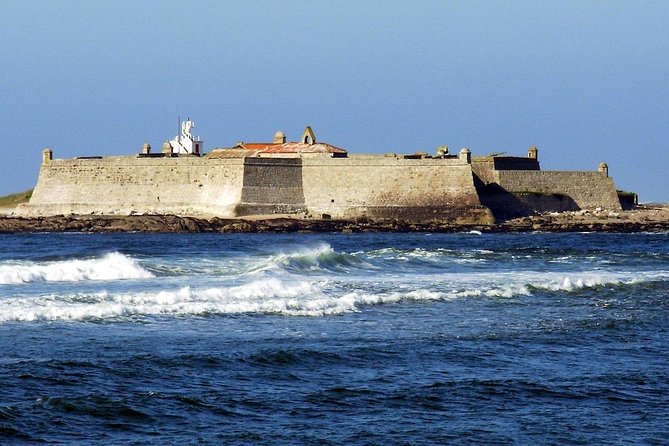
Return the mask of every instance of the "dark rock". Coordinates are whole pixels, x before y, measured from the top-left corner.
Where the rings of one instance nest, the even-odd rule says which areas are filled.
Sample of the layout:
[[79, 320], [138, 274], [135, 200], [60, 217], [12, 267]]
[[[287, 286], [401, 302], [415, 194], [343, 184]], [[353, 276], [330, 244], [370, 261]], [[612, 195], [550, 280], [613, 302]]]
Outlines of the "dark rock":
[[68, 231], [91, 232], [217, 232], [221, 233], [240, 232], [274, 232], [278, 233], [295, 232], [342, 232], [346, 233], [361, 232], [411, 232], [422, 231], [427, 232], [467, 232], [473, 230], [484, 232], [512, 232], [535, 231], [569, 232], [592, 231], [614, 232], [669, 231], [669, 220], [665, 217], [649, 222], [645, 221], [643, 215], [637, 215], [635, 220], [630, 219], [637, 214], [625, 215], [626, 219], [614, 218], [597, 218], [559, 214], [560, 215], [524, 217], [491, 225], [478, 225], [458, 224], [451, 221], [437, 221], [419, 222], [394, 219], [373, 220], [368, 218], [353, 220], [339, 220], [328, 218], [315, 220], [282, 218], [259, 220], [229, 219], [216, 218], [207, 219], [169, 215], [147, 215], [113, 216], [109, 215], [63, 216], [26, 218], [12, 216], [0, 217], [0, 233], [37, 232], [63, 232]]

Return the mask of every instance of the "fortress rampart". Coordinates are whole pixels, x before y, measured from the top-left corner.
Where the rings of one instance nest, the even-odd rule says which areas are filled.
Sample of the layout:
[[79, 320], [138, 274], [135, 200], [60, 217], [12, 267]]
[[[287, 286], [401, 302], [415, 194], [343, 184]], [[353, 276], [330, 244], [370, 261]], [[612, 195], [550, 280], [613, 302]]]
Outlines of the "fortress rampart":
[[497, 217], [509, 217], [549, 211], [570, 211], [601, 208], [616, 211], [623, 210], [613, 181], [608, 175], [608, 167], [603, 162], [597, 171], [540, 171], [536, 148], [531, 148], [528, 158], [493, 156], [475, 158], [472, 163], [477, 188], [482, 204], [491, 209]]
[[159, 158], [110, 157], [98, 159], [51, 160], [42, 165], [38, 181], [30, 201], [19, 213], [29, 215], [164, 213], [171, 213], [187, 215], [198, 215], [209, 214], [231, 216], [235, 214], [235, 207], [240, 203], [244, 170], [244, 159], [212, 160], [194, 157]]
[[592, 209], [597, 207], [614, 210], [621, 210], [620, 204], [612, 178], [596, 171], [526, 171], [509, 170], [496, 172], [499, 186], [511, 193], [528, 193], [548, 195], [563, 195], [571, 198], [579, 209]]
[[313, 213], [341, 218], [352, 218], [356, 217], [414, 219], [421, 220], [437, 218], [455, 219], [475, 215], [482, 219], [487, 213], [481, 206], [473, 181], [470, 164], [458, 158], [438, 158], [408, 159], [392, 156], [357, 155], [345, 158], [305, 157], [303, 161], [303, 178], [306, 202]]
[[[227, 149], [216, 149], [205, 156], [198, 156], [203, 141], [189, 137], [189, 126], [185, 126], [182, 138], [165, 143], [162, 153], [152, 155], [148, 144], [138, 156], [53, 159], [50, 149], [45, 150], [38, 180], [30, 202], [19, 207], [17, 214], [26, 216], [72, 214], [173, 214], [189, 216], [233, 218], [251, 216], [291, 215], [299, 218], [374, 219], [394, 219], [410, 221], [440, 220], [457, 223], [489, 224], [496, 217], [546, 211], [598, 208], [621, 210], [620, 202], [613, 182], [603, 164], [598, 171], [576, 172], [540, 171], [536, 148], [531, 148], [527, 158], [491, 156], [473, 159], [466, 148], [454, 157], [443, 149], [434, 157], [421, 153], [410, 155], [349, 155], [346, 151], [324, 143], [317, 143], [311, 129], [307, 128], [301, 142], [286, 143], [284, 134], [278, 131], [272, 143], [242, 143]], [[172, 145], [178, 145], [177, 153]]]
[[470, 166], [456, 159], [408, 159], [378, 156], [356, 156], [349, 158], [332, 158], [322, 153], [310, 156], [285, 158], [271, 157], [231, 158], [215, 159], [192, 157], [154, 158], [118, 157], [62, 160], [50, 160], [41, 166], [39, 180], [30, 202], [19, 211], [23, 215], [171, 213], [182, 215], [231, 217], [255, 215], [290, 214], [320, 218], [407, 218], [419, 220], [472, 218], [490, 220], [490, 212], [481, 206], [473, 181]]

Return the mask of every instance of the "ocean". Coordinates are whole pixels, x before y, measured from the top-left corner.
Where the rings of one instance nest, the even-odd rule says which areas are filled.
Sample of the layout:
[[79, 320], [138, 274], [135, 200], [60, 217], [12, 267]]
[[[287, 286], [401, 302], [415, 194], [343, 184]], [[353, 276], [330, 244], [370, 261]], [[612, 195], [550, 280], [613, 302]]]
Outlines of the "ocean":
[[63, 233], [0, 235], [0, 445], [244, 445], [267, 444], [316, 445], [430, 445], [434, 444], [539, 445], [669, 445], [669, 233], [614, 234], [479, 234], [392, 233], [342, 234], [99, 234]]

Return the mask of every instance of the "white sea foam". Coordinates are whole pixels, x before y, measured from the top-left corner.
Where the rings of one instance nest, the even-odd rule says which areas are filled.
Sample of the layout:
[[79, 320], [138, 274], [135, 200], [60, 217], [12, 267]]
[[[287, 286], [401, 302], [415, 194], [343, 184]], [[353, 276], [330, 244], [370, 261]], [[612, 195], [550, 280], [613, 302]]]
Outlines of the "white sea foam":
[[604, 277], [596, 275], [591, 276], [586, 276], [566, 277], [559, 279], [540, 285], [540, 287], [555, 291], [573, 291], [579, 289], [610, 285], [616, 285], [622, 283], [625, 279], [614, 277]]
[[238, 314], [243, 313], [278, 314], [290, 316], [307, 316], [314, 317], [346, 313], [356, 311], [362, 306], [395, 303], [405, 299], [418, 300], [435, 300], [443, 298], [442, 294], [421, 290], [405, 294], [400, 293], [380, 294], [352, 292], [337, 296], [329, 296], [319, 293], [313, 295], [294, 297], [286, 296], [258, 299], [241, 299], [224, 290], [192, 290], [186, 287], [172, 292], [126, 294], [112, 296], [104, 292], [86, 297], [87, 302], [76, 302], [76, 299], [59, 299], [52, 296], [29, 300], [24, 298], [5, 300], [0, 303], [0, 322], [24, 321], [90, 320], [135, 316], [176, 315], [185, 315], [198, 316], [216, 314]]
[[411, 284], [405, 283], [398, 288], [391, 282], [378, 281], [344, 282], [340, 280], [291, 280], [275, 278], [259, 278], [243, 284], [208, 287], [189, 286], [158, 291], [129, 291], [86, 293], [63, 295], [14, 296], [0, 299], [0, 322], [15, 321], [69, 320], [93, 320], [164, 315], [171, 316], [186, 315], [195, 316], [237, 314], [273, 314], [317, 317], [359, 311], [367, 306], [394, 304], [404, 301], [444, 301], [471, 298], [485, 298], [506, 299], [518, 296], [530, 296], [540, 290], [555, 292], [572, 292], [579, 289], [668, 279], [669, 272], [608, 272], [581, 272], [567, 275], [525, 271], [492, 275], [480, 273], [445, 275], [441, 281], [425, 281], [420, 278]]
[[275, 279], [262, 279], [238, 286], [195, 289], [188, 287], [156, 292], [99, 293], [65, 296], [12, 297], [0, 300], [0, 322], [17, 321], [92, 320], [137, 316], [174, 315], [200, 316], [205, 315], [251, 313], [317, 317], [355, 312], [366, 306], [393, 304], [403, 301], [429, 301], [448, 300], [485, 295], [502, 296], [514, 294], [513, 288], [477, 289], [437, 291], [424, 288], [387, 292], [372, 292], [363, 290], [343, 291], [335, 287], [328, 281], [307, 281], [285, 282]]
[[456, 283], [469, 289], [478, 290], [484, 295], [490, 297], [509, 297], [532, 294], [531, 288], [552, 291], [573, 291], [577, 289], [601, 286], [614, 285], [622, 283], [631, 283], [636, 279], [625, 274], [589, 272], [565, 274], [526, 271], [522, 272], [498, 272], [491, 278], [489, 273], [468, 274], [460, 275], [454, 279]]
[[68, 320], [104, 319], [124, 316], [143, 315], [193, 315], [216, 314], [257, 313], [275, 313], [291, 315], [312, 315], [331, 305], [335, 299], [325, 296], [323, 289], [329, 282], [307, 282], [285, 283], [275, 279], [255, 281], [244, 285], [230, 287], [195, 289], [184, 287], [178, 289], [156, 292], [97, 293], [65, 296], [53, 296], [12, 297], [0, 300], [0, 322], [15, 321]]
[[391, 248], [383, 248], [368, 252], [367, 255], [372, 258], [377, 258], [381, 260], [389, 261], [429, 260], [427, 261], [437, 260], [445, 256], [452, 256], [457, 255], [457, 251], [441, 248], [430, 250], [422, 248], [403, 249]]
[[16, 284], [36, 282], [60, 282], [95, 281], [126, 279], [149, 278], [153, 276], [150, 272], [141, 267], [137, 261], [120, 253], [114, 252], [98, 258], [82, 260], [71, 260], [39, 263], [33, 262], [28, 263], [6, 262], [0, 265], [0, 284]]
[[529, 296], [542, 290], [553, 292], [565, 292], [570, 293], [583, 289], [627, 285], [643, 282], [669, 279], [669, 271], [649, 272], [608, 272], [596, 270], [592, 271], [563, 273], [530, 271], [512, 272], [498, 272], [493, 275], [487, 272], [483, 273], [476, 272], [447, 275], [442, 276], [443, 283], [431, 286], [444, 293], [441, 299], [452, 298], [462, 298], [479, 296], [493, 298], [511, 298], [517, 296]]
[[[583, 289], [622, 285], [628, 285], [643, 282], [658, 280], [667, 280], [669, 276], [669, 271], [644, 272], [640, 271], [630, 272], [610, 272], [595, 270], [596, 271], [574, 272], [566, 273], [546, 272], [498, 273], [495, 280], [500, 284], [493, 285], [493, 290], [484, 294], [489, 295], [498, 295], [504, 297], [510, 297], [514, 295], [530, 295], [532, 288], [557, 292], [572, 292]], [[494, 290], [508, 289], [506, 292], [498, 292]]]

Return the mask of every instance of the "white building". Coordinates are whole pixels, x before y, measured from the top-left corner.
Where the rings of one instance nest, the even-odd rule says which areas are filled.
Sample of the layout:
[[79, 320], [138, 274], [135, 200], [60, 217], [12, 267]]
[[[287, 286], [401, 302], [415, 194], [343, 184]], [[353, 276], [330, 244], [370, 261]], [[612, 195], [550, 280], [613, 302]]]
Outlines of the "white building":
[[174, 139], [169, 141], [169, 145], [171, 146], [171, 153], [176, 154], [191, 154], [200, 156], [203, 151], [203, 141], [199, 137], [195, 137], [191, 134], [191, 130], [196, 124], [188, 118], [181, 123], [181, 132]]

